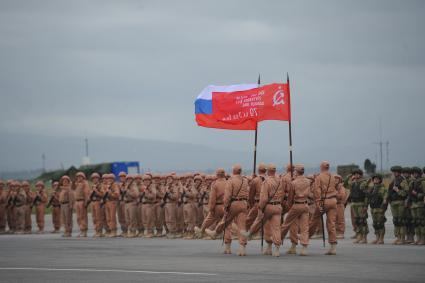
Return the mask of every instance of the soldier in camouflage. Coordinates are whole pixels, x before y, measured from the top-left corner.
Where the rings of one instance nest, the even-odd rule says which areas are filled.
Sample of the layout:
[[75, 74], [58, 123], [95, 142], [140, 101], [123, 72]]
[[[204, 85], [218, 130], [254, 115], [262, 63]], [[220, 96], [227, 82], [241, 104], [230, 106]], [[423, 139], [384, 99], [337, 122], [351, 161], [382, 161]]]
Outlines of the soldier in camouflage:
[[367, 191], [369, 183], [362, 178], [363, 174], [362, 170], [358, 169], [353, 171], [353, 174], [351, 178], [348, 183], [349, 188], [350, 192], [350, 196], [351, 206], [353, 210], [355, 223], [356, 223], [356, 240], [352, 243], [358, 243], [367, 244], [367, 235], [369, 231], [367, 221], [368, 214], [367, 213], [368, 202], [367, 197]]
[[373, 185], [370, 189], [368, 199], [371, 210], [371, 212], [376, 239], [370, 243], [373, 244], [384, 244], [385, 226], [386, 219], [385, 214], [387, 207], [387, 198], [388, 190], [382, 182], [383, 178], [381, 174], [376, 174], [372, 176]]
[[404, 217], [405, 215], [405, 207], [404, 203], [407, 197], [408, 192], [408, 188], [407, 183], [404, 178], [401, 174], [402, 168], [399, 166], [394, 166], [390, 168], [393, 173], [394, 177], [392, 181], [389, 186], [388, 195], [388, 202], [390, 206], [393, 217], [394, 233], [396, 240], [392, 243], [397, 245], [404, 244], [405, 240], [406, 230]]
[[413, 174], [409, 187], [408, 204], [412, 219], [412, 223], [414, 228], [414, 233], [416, 236], [416, 241], [413, 241], [412, 244], [424, 244], [425, 238], [424, 227], [425, 229], [424, 204], [424, 196], [425, 190], [424, 186], [425, 182], [421, 175], [422, 175], [422, 170], [417, 167], [413, 167], [411, 170]]

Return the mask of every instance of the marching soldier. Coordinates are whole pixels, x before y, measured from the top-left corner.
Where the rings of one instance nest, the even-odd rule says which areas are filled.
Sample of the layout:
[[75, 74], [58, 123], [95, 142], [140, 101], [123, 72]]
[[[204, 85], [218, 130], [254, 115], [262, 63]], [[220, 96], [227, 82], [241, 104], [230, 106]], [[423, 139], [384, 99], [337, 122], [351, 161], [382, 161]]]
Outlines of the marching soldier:
[[197, 212], [198, 208], [197, 204], [198, 190], [202, 183], [202, 177], [198, 174], [194, 179], [194, 183], [190, 183], [185, 187], [183, 186], [182, 200], [183, 204], [183, 212], [184, 222], [186, 229], [184, 237], [186, 239], [193, 239], [194, 235], [194, 228], [197, 222]]
[[[289, 191], [289, 187], [288, 185], [293, 181], [296, 176], [296, 172], [291, 164], [287, 164], [286, 167], [286, 171], [282, 176], [283, 180], [282, 182], [286, 184], [285, 188], [284, 197], [282, 205], [282, 218], [281, 216], [282, 222], [285, 217], [286, 213], [288, 213], [289, 209], [288, 201]], [[293, 221], [292, 225], [289, 232], [290, 234], [290, 240], [292, 244], [290, 249], [285, 253], [289, 254], [296, 254], [296, 247], [298, 243], [298, 232], [299, 228], [298, 225], [298, 221]]]
[[88, 215], [86, 205], [89, 199], [90, 194], [90, 190], [89, 185], [83, 172], [78, 172], [76, 175], [76, 179], [74, 183], [75, 206], [77, 219], [77, 223], [79, 227], [80, 232], [78, 237], [87, 237], [88, 221]]
[[336, 255], [336, 247], [337, 243], [336, 234], [336, 229], [335, 225], [336, 221], [336, 194], [335, 179], [333, 175], [329, 172], [330, 165], [328, 161], [323, 161], [320, 166], [320, 174], [315, 178], [314, 187], [314, 194], [316, 205], [316, 210], [312, 220], [309, 226], [309, 236], [312, 236], [318, 225], [321, 220], [321, 216], [326, 213], [326, 226], [328, 233], [329, 237], [328, 241], [331, 246], [326, 255]]
[[152, 238], [154, 236], [155, 218], [156, 186], [151, 180], [151, 176], [145, 176], [143, 183], [143, 192], [140, 199], [142, 204], [142, 211], [144, 231], [144, 237], [148, 238]]
[[385, 212], [387, 208], [387, 195], [388, 191], [384, 184], [382, 183], [383, 179], [382, 175], [378, 174], [372, 175], [373, 186], [370, 190], [369, 196], [368, 198], [373, 222], [373, 226], [375, 233], [376, 239], [370, 243], [373, 244], [384, 244], [385, 226], [386, 219], [385, 216]]
[[[414, 242], [414, 236], [415, 232], [414, 227], [411, 211], [409, 204], [409, 198], [407, 197], [404, 204], [405, 205], [404, 216], [403, 216], [406, 229], [406, 236], [405, 243], [410, 244]], [[412, 168], [408, 167], [403, 167], [402, 170], [402, 176], [404, 177], [404, 181], [403, 182], [406, 187], [407, 185], [408, 190], [413, 179], [412, 174], [413, 173]]]
[[353, 243], [367, 244], [367, 235], [369, 232], [367, 221], [368, 214], [367, 216], [368, 199], [367, 201], [368, 187], [371, 181], [365, 181], [363, 178], [362, 180], [363, 172], [359, 169], [353, 171], [352, 177], [349, 183], [350, 196], [351, 206], [353, 210], [356, 227], [356, 239]]
[[59, 182], [57, 181], [53, 181], [52, 184], [52, 194], [50, 198], [49, 202], [47, 205], [48, 207], [52, 206], [51, 215], [52, 219], [53, 229], [50, 233], [58, 233], [60, 232], [61, 222], [61, 205], [59, 199], [60, 189]]
[[[92, 183], [91, 188], [89, 202], [91, 203], [92, 215], [93, 224], [95, 232], [93, 237], [96, 238], [100, 237], [104, 237], [103, 230], [105, 225], [104, 220], [104, 209], [101, 208], [101, 201], [103, 194], [101, 187], [100, 179], [100, 175], [94, 171], [90, 177]], [[87, 208], [87, 203], [86, 206]]]
[[224, 254], [231, 254], [231, 245], [232, 239], [230, 225], [235, 219], [238, 228], [239, 236], [239, 247], [238, 256], [246, 256], [246, 250], [247, 238], [243, 236], [246, 232], [247, 203], [249, 190], [248, 181], [241, 176], [242, 168], [239, 164], [233, 166], [233, 176], [229, 178], [225, 191], [224, 202], [225, 211], [222, 219], [219, 223], [214, 231], [207, 229], [205, 231], [211, 238], [215, 238], [217, 234], [224, 232], [224, 237], [225, 247]]
[[61, 206], [61, 210], [62, 222], [64, 226], [64, 232], [63, 237], [72, 237], [73, 219], [73, 209], [75, 201], [75, 196], [73, 191], [71, 188], [71, 179], [65, 175], [60, 180], [59, 186], [60, 190], [59, 197], [59, 201]]
[[[281, 233], [282, 239], [284, 239], [286, 235], [291, 228], [294, 222], [298, 222], [298, 225], [300, 229], [300, 242], [302, 246], [302, 249], [300, 253], [301, 256], [307, 256], [307, 249], [309, 242], [309, 215], [308, 198], [310, 194], [311, 182], [309, 179], [304, 176], [304, 165], [296, 165], [295, 167], [296, 175], [295, 179], [289, 184], [288, 195], [288, 200], [289, 210], [284, 222], [282, 226]], [[295, 245], [290, 248], [295, 250]]]
[[345, 207], [347, 200], [347, 195], [346, 190], [343, 185], [342, 178], [339, 174], [334, 177], [336, 178], [337, 198], [337, 219], [336, 221], [337, 239], [344, 239], [345, 229]]
[[392, 182], [390, 183], [388, 191], [388, 201], [393, 216], [394, 232], [396, 239], [392, 244], [400, 245], [405, 243], [405, 239], [406, 231], [404, 218], [405, 212], [405, 205], [404, 203], [407, 197], [408, 189], [407, 182], [405, 182], [403, 177], [401, 174], [402, 168], [399, 166], [390, 167], [394, 177]]
[[208, 214], [205, 218], [200, 228], [196, 226], [194, 229], [197, 237], [202, 237], [202, 234], [205, 232], [206, 228], [210, 228], [214, 224], [221, 220], [224, 214], [224, 194], [227, 182], [225, 178], [225, 170], [222, 168], [218, 168], [216, 171], [217, 180], [214, 181], [211, 185], [211, 191], [209, 197], [208, 210]]
[[38, 233], [42, 234], [43, 232], [44, 234], [45, 219], [44, 221], [45, 215], [45, 211], [46, 205], [48, 198], [47, 194], [44, 190], [45, 187], [43, 182], [42, 181], [38, 181], [35, 186], [36, 188], [36, 193], [32, 206], [36, 206], [35, 207], [36, 220], [38, 228]]
[[24, 234], [25, 226], [26, 209], [27, 195], [25, 191], [23, 189], [20, 182], [16, 181], [13, 184], [13, 191], [11, 196], [12, 198], [12, 205], [15, 209], [14, 210], [16, 222], [16, 234]]
[[[202, 189], [201, 192], [200, 197], [198, 201], [198, 207], [202, 208], [203, 220], [207, 217], [209, 210], [208, 205], [210, 192], [211, 190], [211, 186], [214, 179], [214, 177], [210, 175], [207, 175], [205, 179], [205, 184]], [[201, 224], [201, 226], [203, 222], [202, 220]]]
[[14, 205], [12, 205], [12, 201], [13, 199], [12, 197], [14, 189], [14, 181], [9, 179], [6, 183], [7, 191], [7, 198], [6, 213], [7, 223], [9, 228], [8, 233], [14, 234], [16, 230], [16, 209]]
[[[287, 184], [286, 184], [284, 179], [276, 176], [276, 167], [273, 163], [267, 166], [267, 176], [261, 186], [260, 196], [258, 204], [258, 210], [257, 217], [247, 233], [243, 235], [249, 238], [249, 237], [254, 234], [263, 226], [264, 228], [264, 235], [267, 246], [266, 250], [262, 253], [265, 255], [272, 255], [276, 257], [280, 257], [280, 247], [282, 242], [281, 231], [281, 225], [282, 205]], [[275, 251], [272, 253], [272, 245], [275, 244]]]
[[119, 189], [120, 196], [118, 201], [117, 204], [116, 210], [117, 210], [118, 221], [120, 225], [121, 230], [121, 234], [119, 236], [123, 237], [127, 235], [127, 226], [125, 214], [125, 202], [121, 200], [125, 190], [127, 175], [125, 172], [120, 172], [119, 175], [119, 180], [120, 180], [117, 184], [117, 185]]
[[412, 167], [413, 178], [411, 180], [409, 188], [408, 203], [409, 204], [412, 218], [412, 222], [414, 227], [414, 233], [416, 236], [416, 240], [412, 244], [418, 245], [418, 244], [422, 245], [425, 239], [425, 235], [423, 232], [425, 226], [424, 204], [424, 197], [425, 189], [423, 179], [421, 178], [422, 170], [418, 167]]
[[[178, 181], [177, 184], [178, 184], [179, 198], [177, 202], [176, 211], [176, 217], [177, 237], [181, 237], [185, 231], [184, 212], [183, 206], [184, 207], [182, 196], [183, 196], [183, 194], [184, 188], [193, 185], [193, 177], [195, 177], [191, 174], [187, 174], [185, 180]], [[175, 177], [177, 176], [173, 175], [171, 176]]]
[[24, 234], [31, 234], [32, 232], [32, 221], [31, 217], [33, 200], [34, 200], [34, 194], [31, 192], [30, 187], [30, 183], [27, 181], [23, 181], [22, 184], [22, 188], [26, 195], [26, 200], [24, 206], [23, 204], [25, 217], [24, 218]]
[[265, 178], [266, 171], [267, 169], [265, 164], [261, 163], [260, 163], [257, 168], [258, 176], [254, 177], [250, 183], [249, 197], [248, 202], [250, 208], [248, 213], [247, 218], [246, 228], [249, 229], [254, 222], [257, 217], [258, 213], [258, 204], [260, 199], [260, 195], [262, 184], [266, 177]]
[[[166, 185], [165, 183], [166, 181], [164, 177], [160, 180], [162, 181], [157, 184], [155, 184], [156, 188], [156, 197], [154, 205], [154, 211], [155, 229], [156, 227], [155, 236], [158, 237], [162, 237], [164, 233], [163, 232], [165, 220], [165, 214], [164, 207], [160, 205], [163, 198], [164, 198]], [[146, 183], [149, 185], [151, 181], [151, 175], [145, 174]]]
[[176, 224], [177, 220], [176, 214], [177, 208], [177, 203], [180, 197], [180, 191], [179, 193], [180, 188], [179, 183], [177, 176], [167, 176], [167, 185], [163, 199], [161, 205], [163, 205], [165, 209], [165, 222], [168, 230], [167, 237], [171, 239], [176, 238], [177, 228]]
[[139, 188], [135, 182], [135, 180], [131, 175], [127, 175], [126, 183], [123, 195], [120, 201], [125, 203], [125, 221], [127, 225], [128, 233], [125, 237], [132, 238], [136, 237], [136, 235], [138, 226], [137, 217], [139, 197]]
[[[139, 198], [137, 202], [137, 229], [136, 236], [139, 237], [143, 237], [145, 229], [143, 223], [143, 212], [142, 203]], [[135, 177], [135, 184], [136, 184], [139, 196], [141, 196], [144, 190], [143, 181], [143, 177], [139, 174], [138, 173]], [[149, 172], [149, 176], [151, 176], [150, 174]]]
[[6, 217], [7, 211], [6, 207], [7, 203], [7, 192], [4, 190], [5, 186], [5, 182], [2, 180], [0, 180], [0, 234], [5, 234], [6, 232]]
[[113, 238], [117, 237], [117, 209], [120, 196], [119, 186], [115, 182], [115, 178], [114, 174], [110, 173], [111, 174], [107, 174], [106, 185], [103, 189], [105, 189], [104, 194], [105, 206], [106, 212], [106, 216], [108, 228], [110, 232], [107, 236]]

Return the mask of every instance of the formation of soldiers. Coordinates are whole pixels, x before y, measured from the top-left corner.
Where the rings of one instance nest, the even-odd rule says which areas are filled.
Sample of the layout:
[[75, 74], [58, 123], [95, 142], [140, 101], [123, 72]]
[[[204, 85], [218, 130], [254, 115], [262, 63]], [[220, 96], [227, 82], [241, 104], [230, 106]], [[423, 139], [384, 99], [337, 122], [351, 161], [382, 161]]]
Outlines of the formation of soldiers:
[[236, 238], [239, 243], [238, 256], [245, 256], [247, 242], [254, 238], [264, 239], [266, 246], [262, 254], [280, 257], [280, 248], [288, 232], [291, 244], [287, 254], [297, 254], [296, 245], [301, 244], [300, 255], [307, 255], [309, 239], [327, 229], [330, 248], [325, 254], [336, 255], [337, 239], [344, 238], [345, 229], [344, 214], [346, 206], [350, 203], [353, 228], [355, 232], [355, 243], [367, 243], [368, 225], [367, 221], [369, 206], [376, 237], [372, 244], [383, 244], [385, 231], [385, 212], [389, 204], [393, 216], [395, 244], [425, 244], [425, 213], [424, 206], [425, 180], [419, 167], [410, 168], [392, 167], [393, 179], [388, 187], [383, 184], [383, 177], [377, 173], [367, 180], [359, 169], [345, 179], [329, 172], [330, 164], [325, 161], [320, 164], [320, 174], [304, 176], [304, 165], [286, 166], [286, 172], [279, 175], [274, 164], [259, 164], [257, 174], [243, 177], [241, 165], [233, 165], [231, 177], [220, 167], [214, 176], [197, 173], [160, 175], [151, 173], [131, 175], [121, 172], [117, 183], [115, 175], [92, 173], [88, 180], [83, 172], [78, 172], [73, 182], [69, 176], [64, 176], [58, 181], [52, 182], [52, 194], [48, 196], [43, 182], [36, 182], [36, 192], [30, 191], [30, 182], [0, 181], [0, 233], [8, 233], [23, 234], [32, 232], [31, 213], [34, 208], [39, 233], [44, 233], [45, 207], [52, 207], [53, 233], [58, 233], [63, 226], [63, 237], [71, 237], [73, 228], [73, 211], [77, 218], [79, 237], [87, 237], [89, 209], [91, 209], [95, 237], [160, 237], [192, 239], [206, 237], [223, 237], [224, 254], [231, 254], [231, 242]]

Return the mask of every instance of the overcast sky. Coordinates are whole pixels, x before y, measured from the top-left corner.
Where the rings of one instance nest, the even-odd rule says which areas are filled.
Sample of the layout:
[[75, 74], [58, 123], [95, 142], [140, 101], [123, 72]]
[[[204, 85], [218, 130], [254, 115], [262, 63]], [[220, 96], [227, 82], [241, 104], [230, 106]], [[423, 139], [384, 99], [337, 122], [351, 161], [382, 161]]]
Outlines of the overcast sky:
[[[325, 158], [334, 163], [362, 162], [367, 157], [376, 159], [380, 118], [382, 122], [383, 141], [390, 141], [390, 163], [425, 165], [425, 87], [425, 1], [172, 1], [58, 1], [36, 1], [0, 0], [0, 135], [20, 134], [54, 136], [113, 136], [185, 142], [232, 150], [251, 151], [253, 144], [253, 133], [200, 128], [195, 124], [193, 102], [202, 88], [209, 84], [255, 83], [259, 72], [263, 83], [282, 82], [287, 71], [290, 75], [293, 114], [294, 155], [297, 162], [316, 164]], [[259, 153], [275, 154], [283, 160], [287, 159], [288, 135], [287, 122], [263, 122], [259, 130]], [[11, 152], [19, 150], [9, 145]]]

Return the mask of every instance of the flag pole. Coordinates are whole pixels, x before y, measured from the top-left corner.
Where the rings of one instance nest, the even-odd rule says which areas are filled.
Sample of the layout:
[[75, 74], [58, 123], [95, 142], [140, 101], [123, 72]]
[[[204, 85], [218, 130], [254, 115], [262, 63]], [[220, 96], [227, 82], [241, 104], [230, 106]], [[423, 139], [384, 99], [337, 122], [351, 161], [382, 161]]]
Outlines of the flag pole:
[[290, 84], [289, 79], [289, 75], [287, 72], [287, 76], [288, 94], [289, 114], [289, 122], [288, 120], [289, 126], [289, 147], [290, 163], [291, 175], [291, 179], [293, 179], [293, 159], [292, 142], [292, 126], [291, 119], [292, 121], [291, 112], [291, 102], [290, 97], [291, 99], [290, 90]]
[[[253, 168], [253, 176], [256, 172], [256, 167], [257, 151], [257, 145], [258, 129], [258, 122], [256, 122], [255, 135], [254, 147], [254, 151]], [[260, 82], [261, 84], [260, 77], [260, 73], [258, 77], [258, 83], [257, 81], [258, 87], [260, 87]]]

